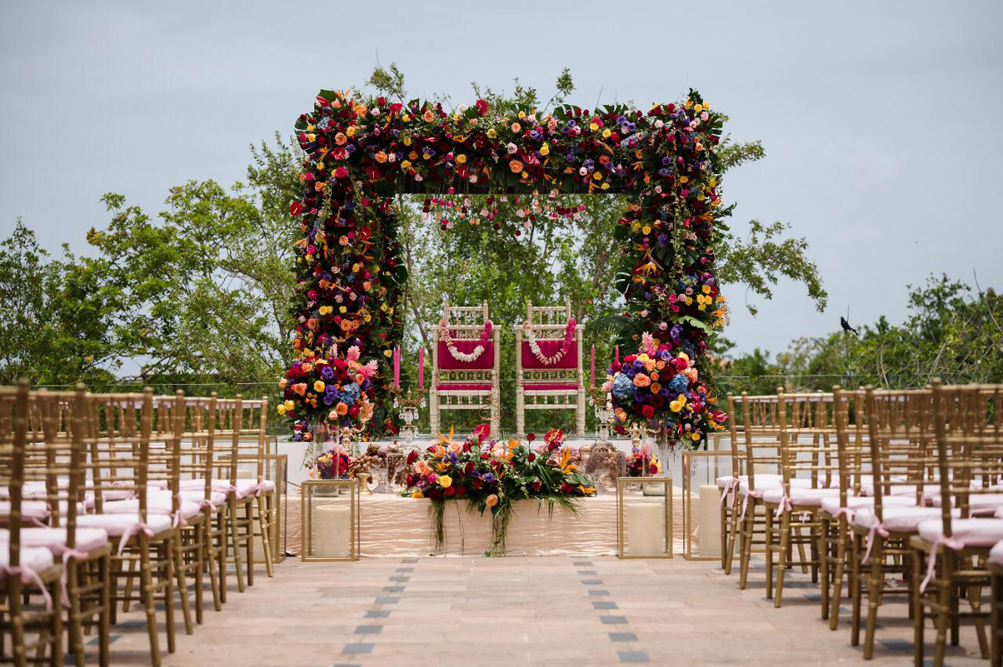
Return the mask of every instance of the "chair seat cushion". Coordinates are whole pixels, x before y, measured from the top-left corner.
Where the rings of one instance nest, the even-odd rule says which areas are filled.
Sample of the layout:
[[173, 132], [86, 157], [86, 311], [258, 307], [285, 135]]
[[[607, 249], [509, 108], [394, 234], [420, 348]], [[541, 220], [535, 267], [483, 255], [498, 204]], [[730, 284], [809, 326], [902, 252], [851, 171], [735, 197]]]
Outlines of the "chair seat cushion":
[[[40, 573], [55, 566], [54, 556], [50, 550], [42, 547], [32, 547], [22, 546], [19, 555], [20, 566]], [[7, 577], [7, 572], [1, 569], [10, 566], [9, 534], [5, 533], [5, 537], [0, 538], [4, 540], [0, 549], [0, 581]], [[29, 580], [22, 576], [22, 580], [28, 582]]]
[[[970, 514], [981, 516], [993, 516], [999, 508], [1003, 507], [1003, 493], [999, 494], [971, 494], [969, 497]], [[932, 506], [939, 507], [942, 505], [942, 498], [940, 495], [930, 499]]]
[[580, 387], [574, 382], [564, 383], [557, 382], [553, 383], [526, 383], [523, 388], [525, 393], [529, 393], [561, 390], [562, 391], [568, 390], [575, 391]]
[[[204, 491], [205, 487], [205, 479], [191, 479], [189, 480], [181, 480], [179, 487], [182, 491], [191, 490]], [[211, 491], [225, 494], [230, 492], [231, 485], [228, 479], [212, 478], [210, 481]]]
[[275, 484], [268, 480], [263, 480], [259, 483], [256, 479], [246, 479], [242, 478], [237, 480], [236, 487], [236, 492], [237, 498], [244, 498], [250, 496], [257, 495], [262, 492], [270, 492], [275, 490]]
[[[757, 491], [762, 492], [771, 489], [776, 489], [780, 488], [782, 481], [782, 476], [775, 474], [755, 474], [755, 483]], [[792, 488], [811, 488], [811, 480], [807, 479], [797, 479], [790, 480]], [[748, 477], [744, 475], [740, 479], [739, 491], [741, 495], [748, 495]]]
[[[790, 496], [791, 504], [798, 506], [820, 506], [823, 498], [835, 496], [838, 499], [839, 489], [826, 489], [804, 488], [796, 487], [792, 486]], [[779, 488], [773, 488], [764, 491], [763, 500], [767, 503], [779, 503], [783, 497], [783, 490]]]
[[[922, 507], [890, 506], [892, 507], [883, 507], [883, 527], [887, 530], [897, 532], [916, 532], [919, 524], [926, 520], [935, 519], [941, 516], [940, 508]], [[861, 508], [854, 514], [854, 525], [866, 529], [870, 529], [875, 525], [876, 519], [873, 508]]]
[[[169, 515], [173, 513], [173, 504], [169, 493], [155, 495], [151, 493], [147, 499], [147, 509], [148, 515], [158, 514], [163, 515]], [[104, 514], [139, 514], [139, 498], [104, 503]], [[189, 519], [199, 514], [201, 510], [200, 504], [194, 501], [182, 499], [179, 503], [179, 509], [182, 518]]]
[[469, 391], [490, 392], [492, 388], [491, 383], [478, 383], [474, 382], [464, 383], [459, 382], [457, 383], [441, 383], [436, 386], [437, 391], [441, 392], [458, 391]]
[[[43, 500], [23, 500], [21, 504], [21, 509], [22, 519], [30, 521], [44, 521], [48, 520], [51, 514], [50, 508], [47, 502]], [[7, 516], [10, 514], [11, 506], [10, 502], [6, 500], [0, 501], [0, 516]], [[77, 504], [77, 515], [83, 515], [87, 510], [86, 503], [81, 502]], [[66, 516], [68, 507], [67, 501], [60, 501], [60, 516]]]
[[[136, 514], [97, 514], [78, 517], [78, 523], [79, 527], [98, 528], [105, 530], [110, 537], [119, 537], [128, 532], [135, 533], [141, 524], [140, 515]], [[164, 514], [148, 514], [146, 525], [156, 534], [170, 529], [173, 523], [171, 517]]]
[[[952, 519], [951, 524], [952, 539], [961, 543], [966, 547], [987, 547], [992, 546], [1003, 539], [1003, 519], [989, 518], [971, 518], [969, 519]], [[923, 521], [919, 524], [918, 531], [921, 538], [930, 543], [934, 542], [943, 535], [943, 523], [940, 519]]]
[[[22, 529], [20, 534], [21, 544], [28, 547], [41, 547], [49, 549], [56, 558], [61, 558], [67, 550], [67, 528], [31, 527]], [[109, 536], [105, 530], [98, 528], [87, 528], [77, 527], [75, 531], [75, 550], [81, 552], [90, 552], [105, 546], [109, 545]]]
[[992, 564], [1003, 567], [1003, 540], [1000, 540], [990, 551], [988, 561]]
[[[200, 506], [205, 499], [204, 490], [183, 490], [180, 491], [180, 495], [183, 500], [194, 502], [199, 504]], [[217, 508], [225, 504], [227, 494], [221, 492], [211, 491], [209, 501], [213, 508]]]
[[[858, 510], [862, 508], [872, 508], [874, 505], [874, 498], [863, 496], [848, 496], [846, 504], [846, 508], [851, 516]], [[841, 506], [839, 495], [832, 497], [827, 497], [822, 499], [821, 506], [823, 510], [833, 516], [840, 510]], [[916, 506], [913, 498], [902, 496], [892, 496], [883, 499], [883, 506]]]

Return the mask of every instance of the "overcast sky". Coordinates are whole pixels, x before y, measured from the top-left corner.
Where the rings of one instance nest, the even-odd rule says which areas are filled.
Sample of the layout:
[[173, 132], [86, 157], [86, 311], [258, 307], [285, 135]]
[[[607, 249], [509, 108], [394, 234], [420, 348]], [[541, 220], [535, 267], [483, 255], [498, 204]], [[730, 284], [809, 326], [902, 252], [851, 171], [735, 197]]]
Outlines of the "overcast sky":
[[761, 302], [757, 319], [744, 312], [744, 291], [732, 288], [733, 321], [726, 334], [745, 352], [761, 346], [776, 352], [797, 336], [829, 333], [849, 306], [853, 323], [867, 323], [886, 313], [894, 323], [905, 318], [906, 285], [942, 273], [1003, 290], [1003, 1], [973, 2], [647, 2], [367, 2], [7, 2], [0, 8], [0, 236], [7, 237], [19, 215], [51, 249], [66, 240], [76, 252], [86, 252], [85, 230], [108, 224], [99, 196], [116, 191], [153, 213], [159, 210], [169, 187], [191, 179], [213, 179], [228, 184], [243, 177], [251, 143], [290, 131], [297, 114], [310, 109], [317, 89], [362, 85], [376, 62], [400, 64], [415, 97], [447, 92], [456, 103], [472, 101], [471, 80], [509, 91], [515, 76], [548, 96], [562, 67], [570, 67], [578, 90], [571, 101], [592, 108], [598, 98], [647, 104], [677, 100], [692, 86], [732, 118], [728, 129], [737, 140], [762, 139], [767, 159], [731, 172], [724, 183], [724, 199], [738, 202], [734, 227], [741, 232], [749, 219], [786, 221], [808, 239], [830, 295], [828, 311], [818, 314], [800, 286], [781, 285], [773, 302]]

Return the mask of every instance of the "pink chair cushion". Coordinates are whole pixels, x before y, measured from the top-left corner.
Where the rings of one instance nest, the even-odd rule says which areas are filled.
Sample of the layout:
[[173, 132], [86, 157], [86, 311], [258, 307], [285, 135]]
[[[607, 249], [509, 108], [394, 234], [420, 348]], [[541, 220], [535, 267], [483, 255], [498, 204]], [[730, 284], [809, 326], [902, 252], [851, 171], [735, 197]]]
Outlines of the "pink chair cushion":
[[[45, 548], [39, 547], [30, 547], [22, 546], [19, 555], [20, 566], [37, 572], [41, 572], [54, 567], [55, 562], [52, 552]], [[5, 533], [0, 539], [0, 568], [6, 567], [10, 565], [9, 551], [9, 535]], [[7, 575], [4, 570], [0, 569], [0, 580], [5, 579]], [[30, 580], [22, 576], [22, 580], [29, 584]]]
[[[134, 534], [138, 529], [141, 517], [137, 514], [95, 514], [78, 517], [78, 526], [90, 528], [101, 528], [111, 537], [120, 537], [128, 531]], [[158, 533], [169, 530], [173, 524], [172, 518], [164, 514], [149, 514], [146, 523], [154, 533]]]
[[[171, 515], [173, 511], [173, 505], [170, 494], [162, 495], [149, 494], [147, 501], [147, 509], [148, 515]], [[139, 514], [139, 499], [127, 499], [129, 500], [116, 501], [104, 504], [104, 514]], [[201, 509], [199, 502], [182, 499], [179, 504], [181, 517], [188, 520], [198, 515]]]
[[[189, 501], [201, 504], [205, 499], [203, 490], [181, 490], [180, 495], [183, 500]], [[226, 493], [212, 491], [209, 500], [214, 509], [222, 506], [226, 501]]]
[[237, 498], [243, 498], [252, 495], [256, 495], [261, 492], [270, 492], [275, 490], [275, 484], [268, 480], [263, 480], [259, 483], [256, 479], [238, 479], [236, 484], [237, 490]]
[[[777, 474], [766, 474], [760, 473], [755, 475], [755, 482], [757, 491], [761, 492], [772, 489], [779, 489], [782, 482], [782, 476]], [[791, 479], [791, 488], [811, 488], [811, 480], [807, 479]], [[739, 493], [742, 495], [748, 495], [748, 477], [744, 475], [740, 477]]]
[[[988, 518], [988, 519], [978, 518], [974, 519], [952, 519], [951, 524], [952, 539], [959, 541], [966, 547], [985, 547], [992, 546], [1003, 539], [1003, 519]], [[918, 531], [921, 538], [930, 543], [934, 542], [943, 535], [943, 524], [941, 520], [930, 520], [919, 523]]]
[[[489, 370], [494, 368], [494, 347], [493, 338], [483, 344], [485, 349], [475, 361], [469, 363], [453, 358], [444, 342], [440, 341], [438, 345], [438, 363], [440, 369], [449, 370]], [[453, 344], [457, 351], [464, 354], [470, 354], [480, 344], [479, 340], [454, 340]]]
[[446, 391], [476, 391], [491, 392], [492, 386], [490, 383], [441, 383], [437, 385], [437, 390], [441, 392]]
[[[849, 496], [847, 499], [846, 508], [852, 517], [854, 512], [862, 508], [872, 508], [874, 504], [874, 498], [862, 496]], [[840, 499], [838, 496], [823, 498], [821, 506], [824, 511], [831, 515], [835, 515], [840, 510], [841, 506]], [[887, 498], [883, 498], [883, 505], [888, 506], [915, 506], [915, 502], [913, 498], [902, 496], [892, 496]]]
[[[205, 479], [194, 479], [190, 480], [180, 480], [180, 488], [182, 491], [189, 490], [204, 491], [205, 483]], [[225, 494], [228, 493], [231, 487], [229, 480], [214, 478], [211, 481], [211, 491]]]
[[990, 550], [988, 562], [997, 566], [1003, 567], [1003, 540], [1001, 540]]
[[[536, 370], [545, 369], [576, 369], [578, 365], [578, 352], [577, 341], [573, 341], [565, 355], [557, 363], [547, 366], [540, 362], [532, 352], [528, 341], [523, 341], [521, 353], [523, 368]], [[537, 340], [542, 356], [549, 357], [557, 353], [562, 349], [564, 342], [563, 335], [561, 340]]]
[[[897, 532], [915, 532], [921, 522], [928, 520], [939, 518], [941, 512], [940, 508], [922, 507], [891, 506], [893, 507], [883, 507], [883, 525], [886, 530]], [[861, 508], [854, 515], [854, 525], [865, 529], [869, 529], [877, 522], [873, 509], [869, 508]]]
[[[971, 494], [969, 497], [970, 514], [981, 516], [993, 516], [999, 508], [1003, 507], [1003, 494]], [[932, 505], [939, 508], [942, 504], [942, 497], [939, 495], [930, 499]]]
[[[61, 558], [67, 550], [67, 528], [30, 527], [22, 529], [20, 535], [21, 545], [31, 547], [41, 547], [49, 549], [56, 558]], [[75, 531], [75, 550], [83, 552], [93, 551], [109, 544], [108, 534], [105, 530], [97, 528], [85, 528], [77, 527]]]
[[571, 383], [526, 383], [524, 386], [524, 392], [528, 393], [537, 392], [561, 390], [578, 390], [578, 384], [573, 382]]
[[[824, 497], [831, 497], [834, 495], [838, 498], [839, 490], [834, 489], [801, 488], [792, 486], [790, 496], [791, 504], [802, 506], [820, 506], [821, 502]], [[779, 488], [772, 488], [764, 491], [763, 496], [764, 503], [779, 503], [783, 496], [783, 490]]]

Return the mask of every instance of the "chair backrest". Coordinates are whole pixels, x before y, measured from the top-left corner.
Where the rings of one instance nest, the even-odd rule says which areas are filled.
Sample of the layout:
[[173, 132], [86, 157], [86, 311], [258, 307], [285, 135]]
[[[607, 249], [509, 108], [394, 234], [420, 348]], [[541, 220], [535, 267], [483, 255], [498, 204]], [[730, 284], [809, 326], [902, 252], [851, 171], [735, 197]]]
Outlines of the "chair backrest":
[[[24, 482], [24, 468], [25, 450], [29, 425], [29, 388], [26, 381], [21, 381], [17, 387], [0, 387], [0, 470], [0, 475], [7, 489], [6, 511], [3, 517], [8, 533], [9, 567], [15, 568], [20, 566], [20, 531], [22, 523], [22, 493]], [[7, 577], [8, 581], [7, 596], [13, 596], [15, 602], [19, 602], [20, 588], [20, 577]], [[14, 621], [20, 622], [20, 617]]]
[[[218, 476], [229, 480], [231, 485], [236, 485], [240, 470], [248, 471], [251, 477], [258, 483], [262, 481], [264, 473], [264, 450], [266, 437], [267, 413], [268, 399], [245, 399], [238, 394], [234, 399], [216, 399], [215, 446], [221, 455], [215, 462], [219, 471]], [[228, 443], [228, 447], [224, 447], [223, 442]]]
[[837, 458], [836, 431], [833, 419], [833, 395], [829, 393], [789, 393], [779, 391], [777, 413], [780, 425], [781, 468], [785, 489], [790, 495], [790, 480], [795, 478], [810, 479], [812, 488], [823, 488], [831, 485], [834, 477], [838, 477], [839, 471]]
[[883, 521], [883, 498], [892, 495], [915, 495], [917, 504], [923, 504], [925, 491], [934, 486], [935, 458], [930, 454], [934, 451], [932, 393], [928, 390], [888, 391], [865, 387], [865, 410], [871, 459], [875, 513], [878, 520]]
[[567, 383], [581, 381], [583, 325], [573, 322], [571, 305], [569, 300], [564, 306], [535, 306], [529, 301], [527, 305], [527, 316], [523, 324], [515, 326], [516, 344], [517, 377], [523, 384], [537, 382], [547, 383], [556, 382]]
[[444, 317], [433, 331], [432, 361], [433, 367], [433, 386], [443, 383], [496, 382], [498, 377], [500, 345], [499, 330], [491, 324], [487, 301], [476, 307], [452, 306], [447, 302], [444, 306]]
[[871, 454], [865, 407], [865, 394], [864, 390], [847, 391], [836, 385], [833, 389], [833, 417], [836, 430], [837, 454], [841, 507], [847, 507], [848, 497], [860, 495], [867, 476], [871, 474]]
[[105, 492], [128, 492], [137, 497], [141, 521], [147, 520], [148, 487], [151, 476], [155, 481], [169, 479], [171, 458], [164, 449], [153, 455], [154, 467], [152, 473], [150, 446], [154, 423], [153, 390], [148, 387], [141, 393], [113, 394], [87, 394], [85, 401], [87, 431], [85, 443], [87, 449], [90, 478], [89, 484], [94, 493], [95, 511], [102, 514]]
[[948, 537], [952, 535], [952, 508], [958, 510], [962, 519], [972, 515], [973, 505], [979, 495], [990, 493], [1001, 494], [1000, 484], [1003, 479], [1003, 424], [999, 411], [1003, 405], [1003, 385], [944, 386], [938, 379], [932, 383], [932, 390], [936, 445], [936, 456], [942, 512], [943, 534]]
[[[734, 401], [741, 404], [742, 426], [741, 432], [745, 453], [745, 473], [748, 477], [748, 487], [752, 490], [756, 490], [755, 475], [769, 470], [771, 474], [779, 474], [782, 461], [780, 450], [780, 436], [779, 397], [775, 395], [750, 396], [744, 392]], [[733, 437], [738, 437], [738, 432], [733, 413], [731, 421]]]

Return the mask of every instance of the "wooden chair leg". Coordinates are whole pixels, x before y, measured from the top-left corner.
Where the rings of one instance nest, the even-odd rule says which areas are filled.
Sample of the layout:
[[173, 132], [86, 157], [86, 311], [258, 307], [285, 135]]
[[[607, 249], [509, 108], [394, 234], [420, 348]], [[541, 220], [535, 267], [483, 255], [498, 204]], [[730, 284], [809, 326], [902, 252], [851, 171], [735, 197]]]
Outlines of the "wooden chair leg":
[[[70, 606], [67, 612], [67, 621], [68, 649], [72, 653], [78, 667], [85, 667], [86, 661], [83, 637], [81, 602], [79, 591], [79, 581], [80, 575], [78, 562], [73, 558], [65, 562], [68, 595], [70, 602]], [[60, 613], [57, 607], [56, 613]]]
[[159, 667], [161, 660], [157, 622], [155, 612], [154, 590], [151, 567], [149, 539], [141, 532], [138, 538], [140, 563], [140, 583], [142, 600], [145, 610], [149, 638], [150, 642], [151, 662], [154, 667]]
[[775, 608], [781, 608], [782, 602], [783, 590], [788, 563], [790, 542], [792, 536], [791, 515], [791, 511], [784, 511], [781, 518], [779, 555], [777, 573], [777, 582], [776, 593], [774, 599], [774, 604]]
[[950, 549], [941, 549], [939, 560], [941, 571], [941, 578], [938, 593], [938, 602], [939, 606], [936, 616], [936, 626], [937, 630], [934, 660], [934, 666], [939, 667], [944, 664], [947, 643], [950, 618], [952, 591], [949, 583], [952, 578], [952, 559], [949, 555]]
[[177, 586], [181, 604], [182, 614], [186, 634], [191, 635], [194, 631], [187, 584], [184, 558], [182, 529], [180, 527], [176, 532], [175, 536], [172, 541], [173, 549], [172, 549], [174, 561], [173, 567]]
[[216, 555], [216, 548], [213, 535], [218, 529], [218, 522], [211, 511], [207, 509], [204, 514], [204, 521], [206, 528], [204, 535], [204, 540], [203, 549], [205, 550], [206, 568], [208, 572], [213, 598], [214, 609], [218, 612], [222, 610], [222, 601], [219, 582], [219, 574], [217, 570]]
[[274, 571], [272, 558], [270, 534], [271, 530], [270, 519], [270, 507], [266, 504], [266, 500], [270, 500], [272, 496], [269, 493], [267, 497], [263, 493], [256, 498], [258, 522], [258, 527], [261, 534], [261, 541], [264, 557], [266, 572], [269, 578], [274, 577]]
[[852, 597], [851, 620], [851, 646], [858, 646], [860, 637], [861, 621], [862, 590], [861, 581], [861, 565], [860, 560], [862, 556], [859, 535], [853, 534], [852, 539], [851, 572], [850, 586]]
[[236, 499], [232, 493], [228, 501], [228, 527], [230, 535], [230, 543], [233, 555], [238, 587], [238, 591], [242, 593], [245, 591], [245, 583], [242, 560], [240, 552], [238, 521]]
[[204, 618], [204, 592], [203, 587], [204, 553], [205, 553], [207, 529], [206, 528], [207, 520], [204, 513], [200, 522], [195, 525], [193, 540], [194, 576], [196, 623], [202, 625]]
[[923, 576], [923, 551], [915, 550], [912, 561], [912, 577], [914, 585], [911, 590], [913, 610], [914, 636], [914, 666], [923, 667], [924, 659], [924, 650], [925, 618], [922, 594], [919, 590], [919, 584]]
[[868, 612], [866, 622], [864, 650], [864, 659], [868, 660], [872, 659], [873, 654], [878, 611], [883, 584], [883, 570], [882, 566], [885, 557], [883, 553], [883, 539], [879, 536], [875, 535], [869, 563], [868, 592]]
[[745, 516], [742, 522], [744, 526], [742, 530], [742, 540], [740, 556], [740, 577], [739, 586], [740, 590], [745, 590], [747, 583], [749, 567], [751, 556], [752, 536], [755, 505], [750, 502], [751, 507], [747, 507]]
[[980, 648], [981, 657], [984, 659], [990, 659], [990, 652], [989, 643], [986, 631], [984, 619], [980, 615], [982, 612], [981, 603], [982, 587], [978, 585], [971, 585], [967, 587], [967, 595], [972, 611], [974, 615], [973, 620]]
[[220, 597], [221, 603], [226, 604], [227, 588], [227, 569], [226, 556], [228, 541], [229, 522], [227, 518], [229, 513], [229, 507], [227, 504], [218, 514], [218, 525], [219, 541], [216, 556], [218, 568], [218, 573]]
[[829, 546], [829, 533], [831, 529], [831, 523], [823, 512], [820, 516], [821, 527], [819, 531], [820, 547], [816, 550], [820, 556], [821, 577], [820, 602], [822, 619], [827, 620], [829, 615], [831, 574], [830, 569], [830, 558], [831, 550]]
[[727, 551], [727, 562], [725, 570], [726, 574], [731, 574], [736, 543], [740, 542], [739, 535], [742, 528], [739, 521], [739, 516], [740, 509], [739, 497], [736, 491], [734, 500], [731, 504], [731, 526], [729, 532], [729, 541]]
[[113, 606], [111, 598], [111, 555], [106, 555], [100, 559], [98, 570], [101, 583], [100, 599], [99, 642], [99, 667], [107, 667], [110, 663], [110, 622]]
[[773, 591], [774, 564], [773, 555], [775, 547], [774, 542], [774, 514], [768, 505], [765, 509], [765, 566], [766, 582], [765, 594], [767, 600], [772, 599], [774, 594]]
[[175, 619], [173, 555], [172, 540], [168, 539], [158, 547], [158, 555], [160, 559], [158, 571], [164, 600], [168, 652], [173, 654], [176, 650], [176, 636]]
[[840, 524], [836, 547], [835, 568], [832, 584], [831, 605], [829, 613], [829, 629], [835, 631], [838, 627], [845, 563], [847, 556], [846, 545], [848, 528], [844, 514], [839, 520]]
[[253, 586], [254, 582], [254, 515], [253, 503], [249, 500], [243, 503], [245, 519], [243, 523], [246, 529], [246, 533], [240, 537], [244, 540], [247, 566], [247, 586]]

